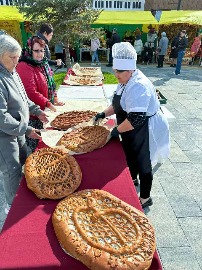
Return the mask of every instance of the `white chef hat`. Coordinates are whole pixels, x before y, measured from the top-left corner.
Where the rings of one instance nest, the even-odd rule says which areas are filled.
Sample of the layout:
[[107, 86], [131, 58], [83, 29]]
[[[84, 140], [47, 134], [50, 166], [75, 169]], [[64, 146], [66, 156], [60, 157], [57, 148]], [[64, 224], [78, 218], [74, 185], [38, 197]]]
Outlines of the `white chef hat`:
[[113, 69], [122, 70], [134, 70], [136, 69], [136, 65], [137, 55], [135, 48], [128, 42], [122, 42], [118, 43], [115, 43], [112, 47], [113, 66]]

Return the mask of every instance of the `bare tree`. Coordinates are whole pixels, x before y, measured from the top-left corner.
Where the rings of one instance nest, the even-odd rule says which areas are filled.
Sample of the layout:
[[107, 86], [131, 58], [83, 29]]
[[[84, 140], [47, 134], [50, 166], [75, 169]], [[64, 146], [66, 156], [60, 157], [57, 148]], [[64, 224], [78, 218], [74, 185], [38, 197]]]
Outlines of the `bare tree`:
[[14, 0], [15, 4], [19, 11], [23, 13], [27, 20], [32, 21], [34, 29], [37, 29], [42, 23], [47, 22], [52, 24], [54, 28], [54, 37], [55, 41], [58, 37], [65, 44], [66, 52], [66, 63], [68, 68], [71, 64], [69, 49], [69, 44], [75, 44], [76, 41], [81, 41], [85, 39], [90, 39], [98, 30], [91, 28], [91, 24], [96, 20], [101, 12], [101, 10], [93, 10], [93, 0], [34, 0], [36, 1], [28, 0]]

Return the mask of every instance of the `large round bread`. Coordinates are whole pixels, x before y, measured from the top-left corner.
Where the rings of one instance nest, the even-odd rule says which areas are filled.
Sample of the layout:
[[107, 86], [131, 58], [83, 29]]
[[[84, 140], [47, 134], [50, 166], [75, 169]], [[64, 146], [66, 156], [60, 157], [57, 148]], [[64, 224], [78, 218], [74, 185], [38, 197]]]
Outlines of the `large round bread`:
[[74, 76], [70, 74], [67, 80], [64, 80], [64, 82], [70, 85], [100, 85], [102, 84], [103, 76], [94, 76], [88, 75]]
[[97, 113], [89, 110], [86, 111], [73, 111], [65, 112], [56, 116], [54, 120], [50, 122], [50, 125], [54, 128], [59, 129], [66, 130], [83, 122], [87, 122], [91, 120], [96, 114]]
[[72, 131], [68, 133], [65, 133], [58, 142], [57, 145], [62, 145], [66, 148], [76, 153], [85, 153], [90, 152], [103, 146], [106, 144], [110, 131], [104, 127], [100, 126], [85, 126], [87, 127], [82, 127]]
[[59, 202], [52, 216], [52, 220], [55, 232], [61, 247], [69, 254], [86, 265], [89, 269], [96, 270], [146, 270], [150, 267], [155, 249], [155, 239], [154, 230], [152, 226], [145, 215], [140, 211], [107, 192], [100, 190], [93, 189], [80, 191], [70, 195], [66, 198]]
[[79, 166], [75, 158], [69, 155], [66, 150], [59, 148], [42, 148], [35, 152], [30, 155], [27, 159], [25, 163], [25, 167], [24, 171], [28, 188], [32, 190], [39, 198], [59, 199], [63, 198], [72, 193], [78, 188], [81, 182], [82, 174]]

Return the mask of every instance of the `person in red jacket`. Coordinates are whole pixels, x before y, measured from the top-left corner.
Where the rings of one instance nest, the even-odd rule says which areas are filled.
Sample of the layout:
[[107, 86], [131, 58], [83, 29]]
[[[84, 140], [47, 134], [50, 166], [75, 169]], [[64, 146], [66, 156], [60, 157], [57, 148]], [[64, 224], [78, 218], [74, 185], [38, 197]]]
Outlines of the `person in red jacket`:
[[[44, 40], [37, 36], [34, 36], [28, 40], [26, 49], [24, 49], [23, 53], [16, 68], [17, 71], [22, 81], [29, 99], [36, 104], [40, 106], [41, 110], [48, 108], [53, 111], [56, 111], [55, 105], [60, 106], [64, 104], [58, 101], [56, 93], [56, 89], [53, 77], [53, 73], [49, 66], [47, 58], [45, 56], [45, 47], [46, 45]], [[30, 116], [29, 125], [37, 129], [43, 129], [43, 124], [39, 119], [34, 116]], [[38, 140], [27, 138], [26, 139], [27, 144], [33, 153], [38, 143]]]
[[188, 64], [190, 65], [194, 65], [194, 62], [195, 58], [197, 55], [199, 51], [201, 44], [202, 34], [200, 34], [196, 37], [195, 37], [194, 41], [191, 46], [190, 51], [192, 55], [192, 61]]

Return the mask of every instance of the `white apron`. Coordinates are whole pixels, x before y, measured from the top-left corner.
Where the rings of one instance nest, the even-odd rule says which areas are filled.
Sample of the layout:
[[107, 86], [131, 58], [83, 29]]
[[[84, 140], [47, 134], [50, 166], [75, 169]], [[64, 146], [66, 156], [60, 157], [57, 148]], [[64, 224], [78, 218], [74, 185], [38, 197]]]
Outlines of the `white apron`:
[[158, 111], [155, 115], [150, 118], [149, 119], [149, 137], [150, 157], [152, 165], [153, 166], [154, 166], [158, 163], [162, 163], [163, 161], [169, 157], [170, 151], [170, 144], [169, 127], [168, 122], [161, 110], [158, 110]]
[[[121, 101], [121, 106], [127, 113], [132, 112], [145, 112], [150, 117], [148, 122], [149, 134], [149, 146], [151, 163], [153, 167], [158, 163], [162, 163], [165, 159], [169, 157], [170, 149], [170, 144], [169, 127], [167, 119], [163, 113], [160, 108], [160, 103], [158, 99], [154, 85], [151, 82], [140, 70], [136, 70], [128, 82], [122, 96]], [[120, 87], [116, 88], [119, 89]]]

